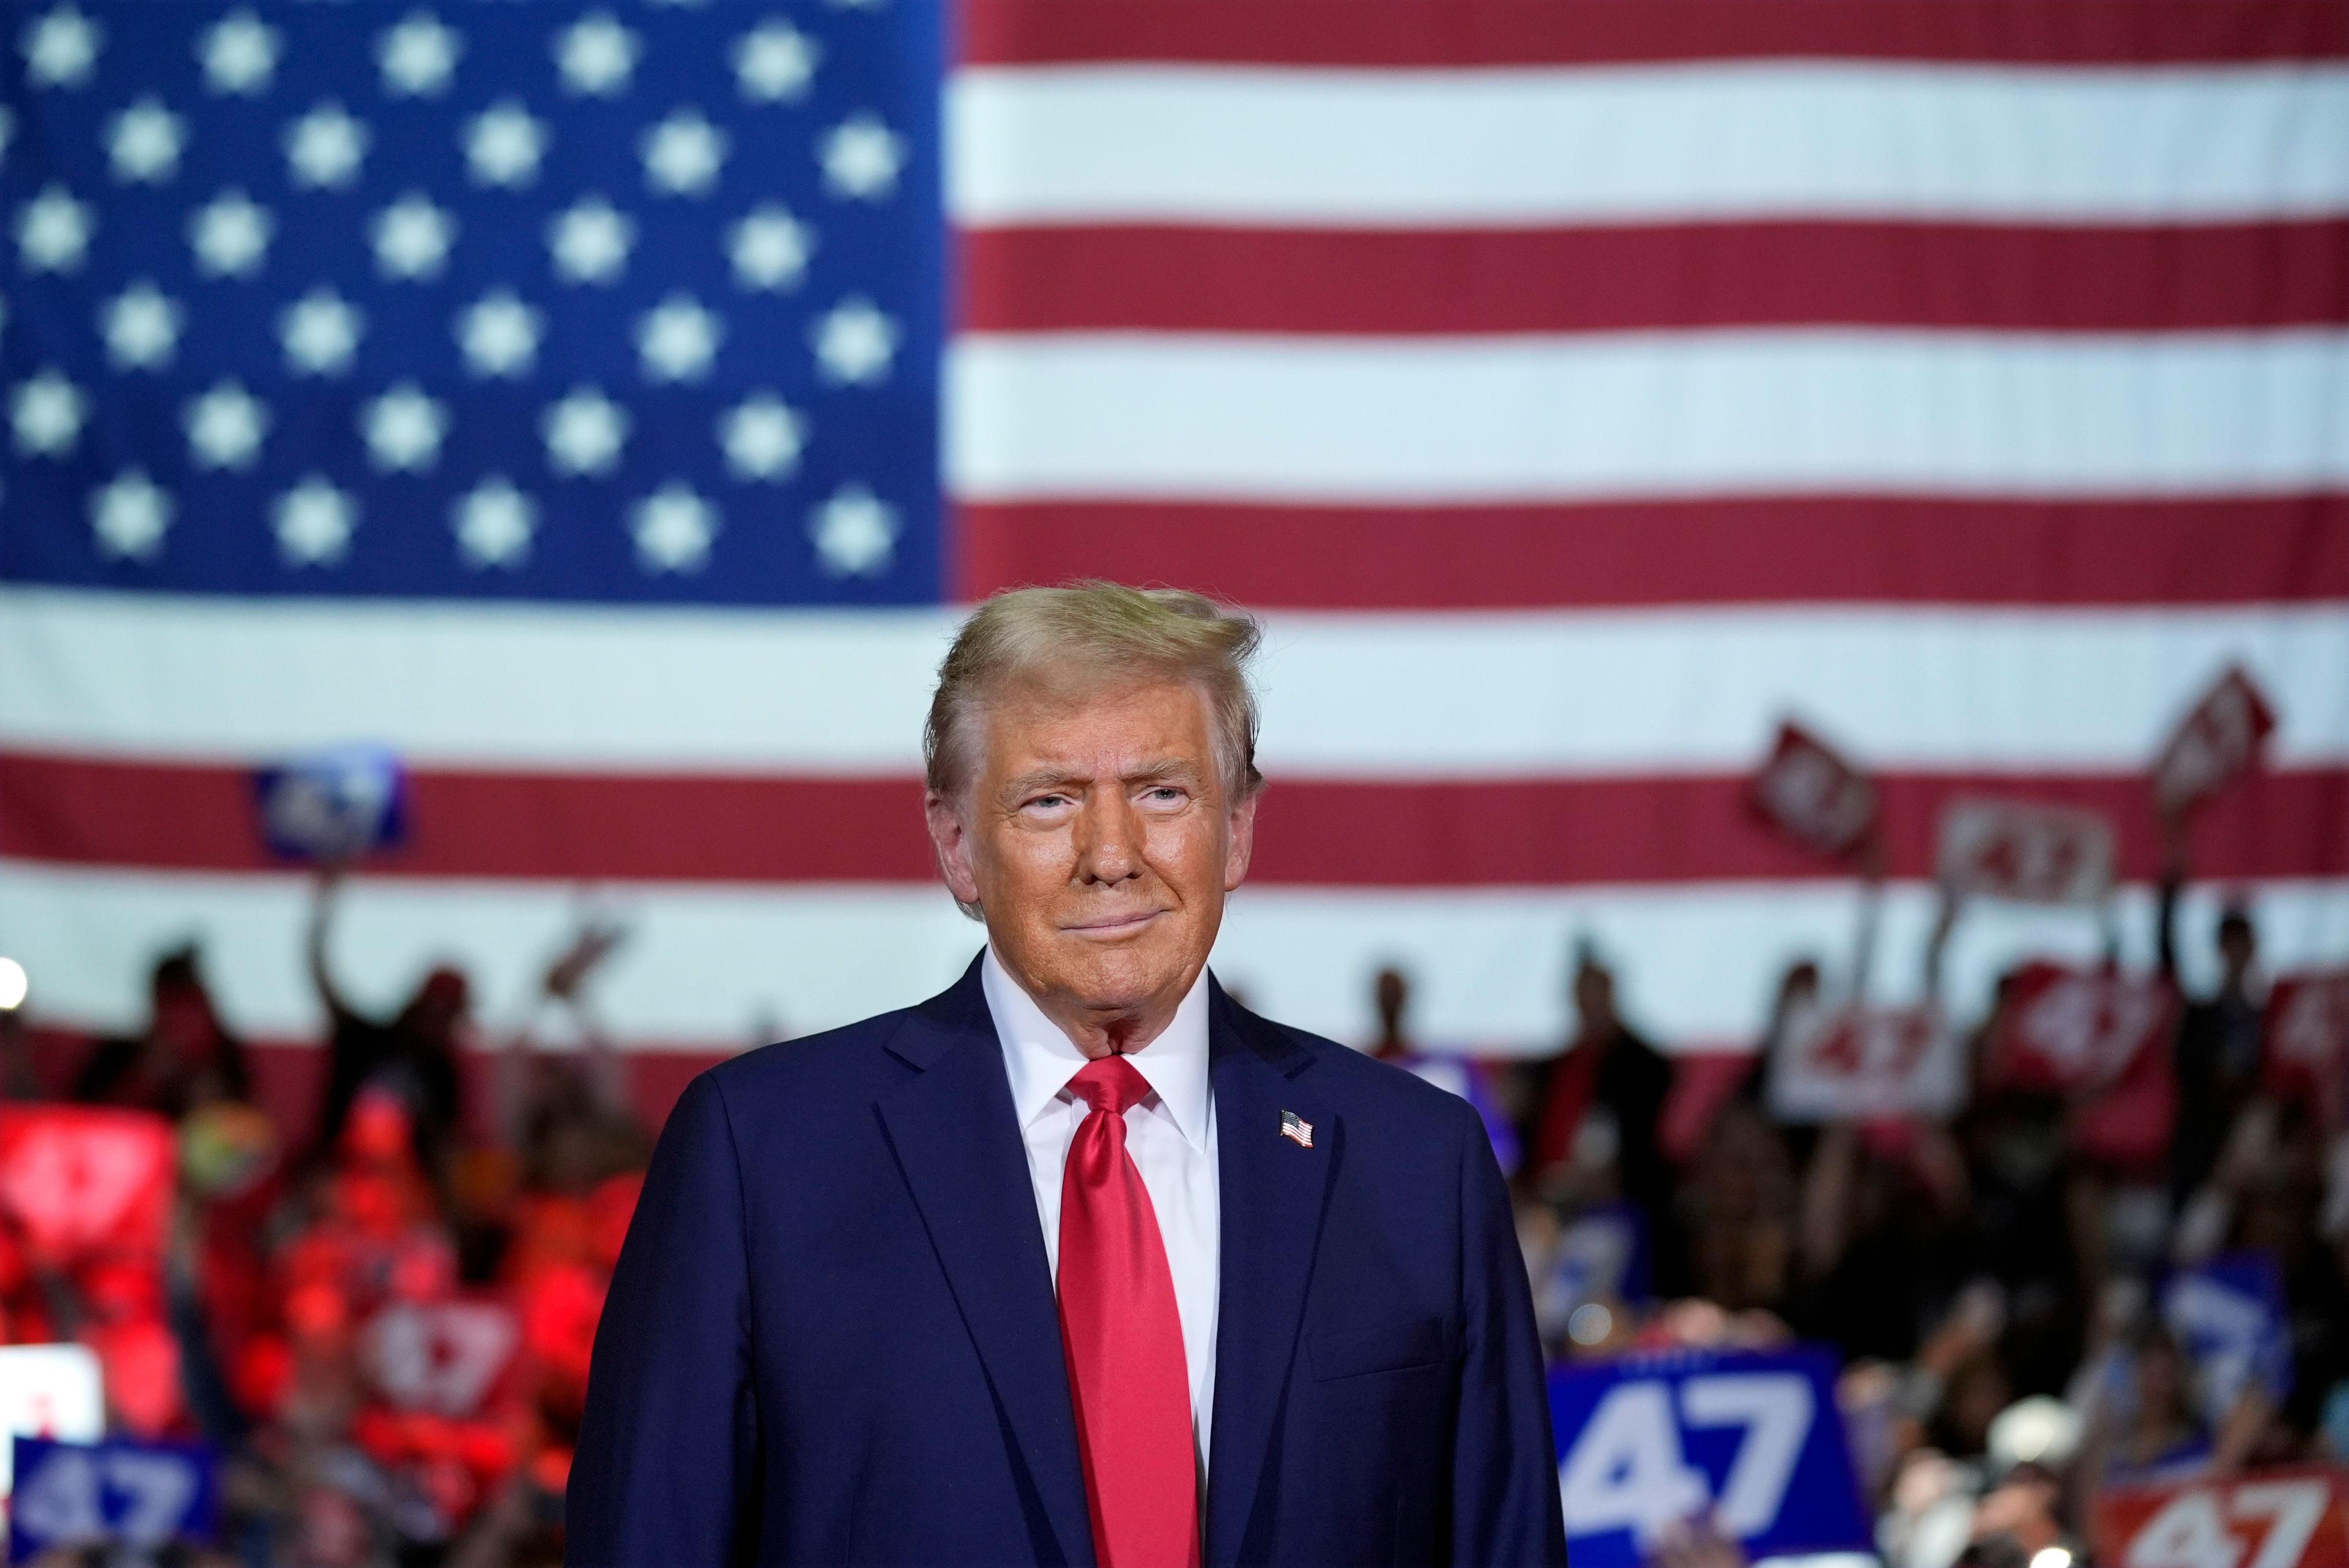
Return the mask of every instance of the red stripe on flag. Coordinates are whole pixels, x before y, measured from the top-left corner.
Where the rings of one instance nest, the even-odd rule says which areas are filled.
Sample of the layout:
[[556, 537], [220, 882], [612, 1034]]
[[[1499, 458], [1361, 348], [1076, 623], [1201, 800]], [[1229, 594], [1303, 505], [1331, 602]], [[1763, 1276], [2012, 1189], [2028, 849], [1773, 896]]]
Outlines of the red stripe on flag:
[[[926, 882], [932, 875], [917, 779], [425, 773], [412, 779], [413, 843], [370, 868], [388, 875], [703, 882]], [[1831, 876], [1836, 869], [1790, 849], [1747, 814], [1740, 777], [1667, 777], [1460, 782], [1273, 780], [1251, 874], [1258, 883], [1398, 887], [1657, 882]], [[253, 829], [246, 775], [231, 768], [161, 765], [0, 754], [0, 855], [56, 862], [237, 872], [273, 868]], [[2257, 776], [2218, 801], [2199, 830], [2197, 873], [2223, 879], [2349, 874], [2349, 768]], [[1951, 794], [1983, 791], [2075, 804], [2109, 813], [2119, 830], [2125, 871], [2142, 878], [2157, 864], [2147, 784], [2135, 776], [2030, 778], [1901, 774], [1882, 780], [1893, 875], [1930, 876], [1937, 812]]]
[[1810, 324], [2026, 330], [2127, 331], [2275, 326], [2349, 322], [2349, 222], [2076, 229], [1811, 222], [1480, 231], [1286, 231], [1176, 226], [983, 228], [962, 234], [964, 329], [985, 332], [1124, 329], [1363, 335], [1566, 332]]
[[2330, 57], [2349, 54], [2349, 10], [2330, 0], [1151, 0], [1146, 4], [1104, 4], [1100, 0], [970, 0], [959, 9], [961, 60], [969, 65], [1034, 65], [1111, 61], [1164, 61], [1373, 67], [1463, 67], [1797, 57], [2064, 64], [2149, 64]]
[[1737, 499], [1479, 507], [1382, 508], [1140, 501], [958, 503], [957, 593], [969, 602], [1007, 586], [1091, 577], [1185, 585], [1252, 606], [1379, 610], [1770, 603], [1802, 602], [2047, 605], [2184, 605], [2325, 601], [2349, 597], [2349, 496], [2311, 496], [2075, 502], [1862, 497]]

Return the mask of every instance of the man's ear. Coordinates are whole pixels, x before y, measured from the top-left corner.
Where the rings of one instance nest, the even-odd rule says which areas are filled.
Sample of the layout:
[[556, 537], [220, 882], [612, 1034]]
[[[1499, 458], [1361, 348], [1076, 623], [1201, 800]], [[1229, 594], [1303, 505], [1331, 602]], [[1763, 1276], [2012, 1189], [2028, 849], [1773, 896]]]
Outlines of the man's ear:
[[1245, 880], [1252, 856], [1253, 830], [1261, 793], [1260, 789], [1233, 808], [1229, 814], [1229, 838], [1224, 878], [1225, 892], [1236, 891]]
[[972, 841], [962, 815], [950, 799], [937, 790], [926, 793], [926, 819], [939, 872], [957, 901], [969, 905], [979, 902], [978, 888], [971, 856]]

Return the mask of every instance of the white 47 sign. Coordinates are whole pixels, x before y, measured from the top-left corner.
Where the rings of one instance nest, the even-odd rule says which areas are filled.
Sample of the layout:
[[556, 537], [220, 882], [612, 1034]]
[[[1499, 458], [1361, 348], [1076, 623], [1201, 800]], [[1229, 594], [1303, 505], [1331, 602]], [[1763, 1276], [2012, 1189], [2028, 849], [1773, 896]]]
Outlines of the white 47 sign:
[[2098, 1533], [2104, 1543], [2102, 1555], [2126, 1568], [2340, 1568], [2349, 1553], [2349, 1538], [2343, 1533], [2339, 1476], [2290, 1474], [2248, 1477], [2230, 1484], [2197, 1484], [2171, 1490], [2116, 1493], [2099, 1507]]
[[[1560, 1466], [1562, 1501], [1568, 1538], [1629, 1529], [1643, 1547], [1669, 1524], [1713, 1509], [1726, 1532], [1744, 1540], [1764, 1535], [1777, 1520], [1816, 1412], [1812, 1383], [1799, 1373], [1718, 1373], [1674, 1381], [1645, 1378], [1619, 1383], [1601, 1398]], [[1688, 1462], [1682, 1438], [1682, 1429], [1732, 1429], [1738, 1436], [1717, 1496], [1707, 1470]]]

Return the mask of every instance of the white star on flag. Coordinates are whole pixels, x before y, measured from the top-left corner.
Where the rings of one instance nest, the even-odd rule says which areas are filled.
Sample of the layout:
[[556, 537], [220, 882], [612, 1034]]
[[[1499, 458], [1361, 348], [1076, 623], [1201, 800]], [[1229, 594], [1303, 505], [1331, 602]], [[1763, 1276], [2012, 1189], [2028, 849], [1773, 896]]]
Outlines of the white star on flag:
[[848, 11], [877, 11], [886, 4], [886, 0], [826, 0], [833, 9]]
[[555, 273], [565, 282], [603, 284], [615, 281], [625, 269], [636, 231], [633, 220], [612, 206], [601, 194], [591, 192], [554, 217], [548, 224], [547, 241]]
[[151, 95], [142, 97], [113, 119], [109, 128], [108, 143], [112, 176], [118, 183], [165, 183], [174, 176], [186, 141], [185, 123]]
[[641, 562], [648, 572], [688, 574], [698, 572], [706, 563], [719, 521], [715, 508], [681, 481], [671, 481], [636, 504], [632, 516], [632, 531]]
[[364, 315], [326, 285], [316, 286], [281, 312], [278, 318], [279, 334], [289, 369], [295, 375], [339, 376], [348, 369], [364, 328]]
[[100, 315], [100, 332], [106, 342], [109, 363], [119, 370], [155, 370], [168, 367], [174, 357], [184, 314], [178, 303], [159, 291], [151, 282], [140, 279], [105, 306]]
[[148, 561], [158, 553], [176, 509], [170, 494], [153, 483], [142, 469], [131, 468], [90, 493], [88, 507], [92, 531], [99, 552], [109, 558]]
[[461, 555], [468, 566], [476, 569], [517, 567], [528, 558], [537, 517], [536, 502], [502, 475], [491, 475], [453, 504], [451, 516]]
[[247, 277], [261, 270], [275, 226], [270, 210], [252, 201], [241, 189], [229, 188], [190, 215], [187, 234], [201, 273], [209, 277]]
[[462, 41], [457, 33], [429, 12], [418, 10], [381, 35], [378, 41], [377, 57], [386, 93], [391, 96], [430, 97], [445, 92], [462, 51]]
[[579, 387], [544, 411], [540, 428], [547, 448], [549, 467], [560, 476], [595, 476], [607, 472], [616, 463], [630, 427], [628, 412], [593, 387]]
[[554, 53], [567, 92], [590, 97], [616, 96], [626, 91], [642, 47], [636, 35], [616, 21], [608, 11], [594, 12], [554, 36]]
[[900, 335], [896, 323], [864, 298], [855, 295], [843, 301], [812, 324], [811, 335], [821, 378], [834, 385], [874, 385], [886, 379]]
[[311, 473], [278, 499], [274, 507], [273, 521], [282, 559], [290, 566], [333, 565], [346, 558], [358, 512], [354, 499], [317, 473]]
[[828, 577], [878, 576], [889, 568], [898, 528], [895, 511], [872, 494], [865, 487], [854, 483], [842, 486], [809, 517], [808, 531], [822, 569]]
[[796, 101], [804, 96], [820, 56], [819, 46], [786, 21], [771, 18], [736, 39], [730, 53], [741, 97], [758, 102]]
[[644, 133], [638, 143], [647, 185], [657, 192], [690, 196], [705, 195], [715, 182], [729, 150], [729, 139], [697, 109], [687, 108], [676, 110]]
[[833, 129], [822, 139], [818, 154], [828, 190], [843, 199], [879, 200], [893, 194], [905, 158], [905, 141], [870, 112], [859, 112]]
[[103, 42], [103, 28], [85, 16], [72, 4], [59, 5], [27, 25], [20, 35], [20, 47], [26, 60], [27, 79], [35, 88], [79, 88], [88, 81]]
[[544, 123], [530, 114], [517, 99], [503, 99], [469, 122], [465, 136], [465, 150], [471, 180], [478, 185], [518, 189], [533, 182], [549, 139]]
[[63, 457], [73, 451], [88, 412], [88, 401], [82, 390], [54, 368], [45, 368], [16, 387], [11, 407], [12, 431], [16, 450], [27, 456]]
[[722, 322], [690, 296], [673, 293], [657, 307], [639, 318], [636, 335], [645, 377], [653, 383], [697, 381], [706, 375], [722, 335]]
[[738, 479], [747, 481], [780, 480], [790, 476], [798, 467], [807, 434], [806, 418], [768, 392], [753, 395], [720, 418], [718, 434], [730, 468]]
[[233, 379], [221, 381], [186, 405], [183, 417], [192, 460], [198, 468], [240, 469], [250, 467], [257, 457], [270, 422], [269, 408]]
[[745, 290], [782, 292], [794, 288], [802, 282], [813, 243], [813, 232], [779, 204], [766, 203], [753, 210], [729, 232], [730, 258], [737, 284]]
[[282, 38], [277, 30], [260, 20], [251, 10], [241, 8], [224, 17], [205, 32], [199, 50], [209, 89], [215, 94], [254, 96], [269, 88], [281, 51]]
[[411, 383], [402, 383], [361, 407], [359, 418], [361, 432], [369, 450], [370, 463], [381, 472], [424, 472], [436, 466], [447, 428], [447, 416], [443, 407]]
[[388, 279], [425, 280], [438, 276], [443, 268], [457, 229], [455, 219], [421, 192], [410, 191], [379, 212], [373, 222], [372, 240], [379, 272]]
[[493, 290], [460, 315], [455, 332], [471, 374], [483, 377], [514, 377], [527, 374], [534, 362], [543, 325], [542, 315], [507, 289]]
[[296, 186], [316, 189], [340, 189], [354, 181], [372, 139], [367, 125], [347, 113], [337, 101], [326, 100], [287, 126], [282, 141], [291, 181]]
[[63, 273], [79, 270], [94, 225], [91, 208], [81, 202], [61, 185], [51, 183], [19, 210], [16, 232], [21, 266], [26, 273], [53, 272]]

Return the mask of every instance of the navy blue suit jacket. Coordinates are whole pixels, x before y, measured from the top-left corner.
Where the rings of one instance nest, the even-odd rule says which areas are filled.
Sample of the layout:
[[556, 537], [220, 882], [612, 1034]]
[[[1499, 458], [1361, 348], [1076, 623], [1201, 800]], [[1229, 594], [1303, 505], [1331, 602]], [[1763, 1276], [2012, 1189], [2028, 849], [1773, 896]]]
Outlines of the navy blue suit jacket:
[[[568, 1500], [568, 1562], [626, 1568], [731, 1563], [1092, 1564], [1094, 1561], [1051, 1278], [1000, 1050], [975, 965], [953, 988], [920, 1006], [729, 1060], [691, 1083], [663, 1131], [603, 1315]], [[1397, 1068], [1248, 1013], [1214, 988], [1209, 1068], [1218, 1128], [1222, 1277], [1205, 1549], [1206, 1564], [1565, 1563], [1559, 1496], [1538, 1342], [1504, 1185], [1472, 1107]], [[1309, 1150], [1279, 1134], [1284, 1109], [1312, 1125]]]

